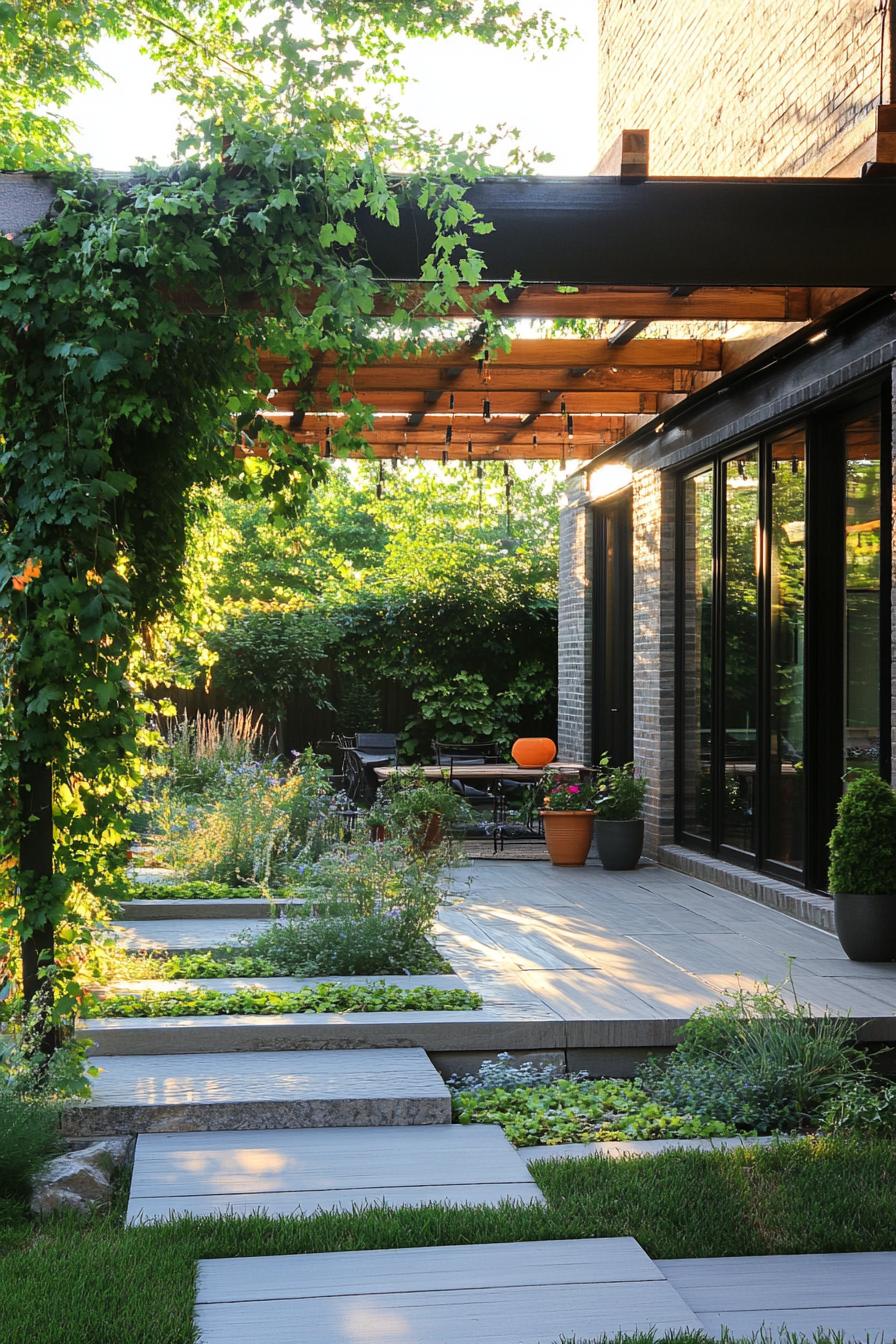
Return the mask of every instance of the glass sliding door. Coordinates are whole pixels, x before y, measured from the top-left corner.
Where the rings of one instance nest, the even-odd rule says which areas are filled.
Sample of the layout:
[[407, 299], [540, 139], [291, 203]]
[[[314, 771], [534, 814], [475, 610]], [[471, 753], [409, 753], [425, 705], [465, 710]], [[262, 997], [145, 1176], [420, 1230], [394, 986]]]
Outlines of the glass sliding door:
[[844, 773], [852, 773], [859, 769], [880, 769], [881, 709], [881, 628], [880, 611], [882, 490], [880, 414], [875, 413], [847, 421], [844, 427], [845, 453], [845, 642], [844, 695]]
[[695, 838], [710, 841], [712, 836], [713, 792], [711, 770], [712, 751], [713, 663], [714, 472], [711, 467], [683, 480], [681, 499], [682, 521], [680, 562], [681, 588], [681, 669], [680, 824], [683, 831]]
[[888, 776], [891, 750], [890, 633], [891, 470], [881, 439], [889, 439], [888, 391], [882, 388], [877, 399], [821, 408], [801, 423], [786, 425], [723, 455], [680, 481], [678, 528], [677, 828], [682, 841], [819, 890], [825, 890], [829, 839], [845, 778], [869, 768]]
[[721, 823], [721, 844], [752, 855], [756, 848], [756, 786], [758, 731], [757, 661], [758, 657], [760, 541], [759, 524], [760, 468], [758, 449], [751, 449], [724, 464], [724, 526], [722, 604], [722, 671], [721, 702], [723, 767]]
[[764, 850], [766, 859], [801, 871], [805, 855], [805, 628], [806, 558], [806, 434], [802, 427], [772, 440], [770, 447], [769, 559], [768, 712], [767, 836]]

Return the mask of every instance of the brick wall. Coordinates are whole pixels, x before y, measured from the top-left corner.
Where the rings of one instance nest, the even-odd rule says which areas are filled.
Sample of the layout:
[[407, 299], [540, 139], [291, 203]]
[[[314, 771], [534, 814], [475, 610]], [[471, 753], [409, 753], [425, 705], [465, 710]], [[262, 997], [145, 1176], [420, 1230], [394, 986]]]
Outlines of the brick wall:
[[674, 525], [675, 483], [670, 474], [654, 469], [636, 470], [633, 480], [633, 753], [636, 766], [649, 780], [645, 809], [645, 853], [655, 855], [658, 846], [672, 839], [674, 824], [674, 663], [675, 530]]
[[559, 550], [558, 732], [558, 755], [564, 759], [590, 761], [592, 752], [592, 621], [593, 527], [586, 483], [583, 478], [575, 478], [569, 483], [566, 493], [568, 502], [561, 512]]
[[[651, 175], [827, 174], [862, 145], [872, 132], [872, 110], [880, 100], [883, 21], [876, 0], [805, 0], [787, 5], [778, 0], [597, 0], [599, 19], [599, 146], [605, 150], [623, 127], [649, 128]], [[885, 39], [884, 90], [889, 76], [888, 44]]]

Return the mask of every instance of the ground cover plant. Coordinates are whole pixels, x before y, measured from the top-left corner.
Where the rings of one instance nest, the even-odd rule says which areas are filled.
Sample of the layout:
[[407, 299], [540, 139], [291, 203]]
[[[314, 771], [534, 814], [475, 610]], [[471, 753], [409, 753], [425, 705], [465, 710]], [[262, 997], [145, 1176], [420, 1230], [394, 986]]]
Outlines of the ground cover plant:
[[687, 1111], [680, 1114], [656, 1101], [638, 1083], [622, 1079], [589, 1079], [583, 1074], [567, 1076], [553, 1063], [538, 1067], [529, 1063], [515, 1064], [505, 1051], [493, 1061], [484, 1061], [477, 1074], [449, 1079], [454, 1120], [459, 1123], [500, 1124], [510, 1141], [517, 1147], [612, 1140], [728, 1136], [736, 1132], [732, 1125], [715, 1119], [711, 1113]]
[[171, 1344], [192, 1344], [196, 1260], [202, 1258], [591, 1237], [634, 1236], [654, 1258], [890, 1250], [896, 1247], [896, 1147], [887, 1141], [806, 1139], [762, 1149], [711, 1153], [673, 1152], [655, 1158], [615, 1161], [600, 1159], [537, 1163], [532, 1170], [547, 1199], [544, 1207], [371, 1209], [354, 1214], [325, 1214], [306, 1219], [220, 1218], [183, 1219], [169, 1225], [122, 1228], [123, 1194], [116, 1213], [83, 1222], [61, 1214], [38, 1226], [25, 1219], [0, 1231], [0, 1311], [6, 1344]]
[[130, 882], [121, 899], [130, 900], [181, 900], [186, 901], [209, 900], [227, 900], [242, 897], [276, 899], [289, 894], [282, 888], [270, 889], [252, 886], [236, 888], [228, 884], [210, 881], [198, 880], [148, 883]]
[[459, 988], [444, 989], [430, 986], [417, 986], [409, 988], [372, 982], [363, 985], [327, 984], [306, 987], [293, 991], [275, 991], [256, 986], [239, 988], [224, 992], [208, 988], [176, 989], [93, 997], [84, 1009], [84, 1017], [112, 1017], [116, 1018], [189, 1016], [348, 1013], [395, 1011], [462, 1011], [479, 1009], [482, 1003], [481, 995]]

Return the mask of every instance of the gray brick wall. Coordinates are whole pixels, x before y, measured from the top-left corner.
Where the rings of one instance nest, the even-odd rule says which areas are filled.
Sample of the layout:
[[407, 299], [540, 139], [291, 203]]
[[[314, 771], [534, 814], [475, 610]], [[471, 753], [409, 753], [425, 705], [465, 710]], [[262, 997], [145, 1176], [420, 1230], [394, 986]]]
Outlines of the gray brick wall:
[[675, 584], [674, 525], [675, 479], [655, 469], [641, 469], [633, 477], [633, 736], [635, 765], [649, 780], [645, 809], [645, 851], [654, 856], [659, 846], [672, 839], [674, 827], [674, 606]]
[[559, 551], [558, 728], [558, 752], [561, 758], [590, 761], [592, 752], [592, 603], [593, 535], [591, 510], [585, 480], [578, 477], [569, 482], [566, 493], [567, 502], [561, 511]]

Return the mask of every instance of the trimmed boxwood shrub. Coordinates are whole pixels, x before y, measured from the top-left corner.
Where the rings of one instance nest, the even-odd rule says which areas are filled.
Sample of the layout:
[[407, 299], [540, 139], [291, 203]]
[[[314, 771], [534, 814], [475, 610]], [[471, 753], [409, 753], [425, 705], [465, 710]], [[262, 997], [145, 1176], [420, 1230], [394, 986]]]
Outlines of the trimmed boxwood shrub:
[[838, 819], [830, 838], [829, 890], [835, 894], [896, 895], [896, 793], [886, 781], [872, 771], [865, 771], [850, 782], [838, 806]]

